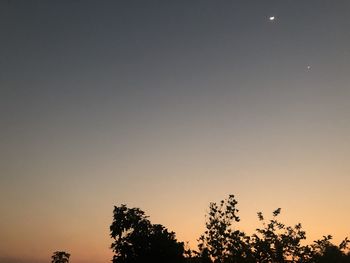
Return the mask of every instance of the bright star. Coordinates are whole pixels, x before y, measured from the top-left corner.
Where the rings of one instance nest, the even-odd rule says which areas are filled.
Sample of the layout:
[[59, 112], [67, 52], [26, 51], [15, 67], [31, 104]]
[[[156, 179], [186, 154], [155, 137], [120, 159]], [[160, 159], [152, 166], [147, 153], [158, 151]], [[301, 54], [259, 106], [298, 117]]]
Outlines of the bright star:
[[270, 16], [269, 19], [270, 21], [274, 21], [275, 20], [275, 16]]

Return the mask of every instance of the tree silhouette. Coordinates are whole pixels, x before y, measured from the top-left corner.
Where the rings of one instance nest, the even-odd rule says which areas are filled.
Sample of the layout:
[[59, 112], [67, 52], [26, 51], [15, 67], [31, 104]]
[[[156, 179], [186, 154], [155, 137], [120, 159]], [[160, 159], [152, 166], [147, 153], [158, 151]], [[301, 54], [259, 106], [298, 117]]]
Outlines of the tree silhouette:
[[296, 263], [305, 254], [306, 248], [299, 243], [306, 238], [305, 234], [300, 223], [293, 226], [287, 226], [283, 223], [277, 220], [277, 218], [281, 211], [280, 207], [273, 212], [273, 218], [269, 222], [265, 222], [263, 214], [259, 211], [258, 216], [259, 220], [263, 223], [263, 228], [256, 229], [256, 233], [252, 235], [252, 248], [255, 259], [259, 262], [271, 262], [282, 263], [289, 259]]
[[199, 253], [202, 258], [202, 260], [208, 262], [210, 258], [216, 263], [233, 262], [254, 262], [251, 251], [249, 241], [249, 237], [245, 235], [245, 233], [232, 228], [233, 223], [241, 221], [237, 215], [238, 211], [236, 207], [237, 202], [235, 199], [234, 195], [229, 195], [228, 199], [220, 201], [220, 203], [210, 203], [206, 226], [206, 230], [203, 235], [200, 235], [198, 249], [199, 247]]
[[231, 263], [283, 263], [288, 262], [319, 263], [350, 263], [350, 252], [346, 254], [350, 242], [347, 238], [338, 246], [331, 243], [332, 236], [324, 236], [323, 239], [315, 241], [312, 245], [301, 245], [301, 241], [306, 239], [306, 234], [300, 223], [293, 226], [288, 226], [278, 220], [281, 211], [281, 207], [272, 212], [272, 219], [266, 221], [262, 213], [258, 211], [258, 219], [262, 222], [262, 227], [257, 229], [253, 235], [249, 236], [239, 230], [233, 228], [233, 224], [240, 221], [238, 215], [237, 202], [232, 194], [228, 198], [217, 203], [210, 203], [208, 212], [205, 232], [200, 236], [197, 255], [198, 262]]
[[68, 263], [69, 261], [70, 254], [64, 251], [57, 251], [55, 252], [54, 252], [51, 258], [52, 258], [52, 263]]
[[331, 234], [326, 236], [323, 236], [323, 238], [319, 240], [314, 241], [314, 242], [311, 246], [311, 254], [309, 262], [314, 263], [326, 263], [330, 262], [335, 263], [350, 263], [350, 254], [345, 254], [345, 251], [348, 250], [348, 245], [350, 241], [346, 238], [337, 246], [331, 242], [332, 238]]
[[[270, 220], [265, 220], [262, 212], [257, 212], [258, 218], [262, 225], [250, 236], [233, 226], [241, 220], [238, 215], [237, 202], [233, 194], [226, 199], [222, 200], [218, 203], [212, 202], [209, 206], [209, 211], [206, 217], [206, 229], [199, 239], [198, 251], [193, 251], [188, 247], [184, 248], [184, 243], [176, 241], [175, 232], [169, 232], [163, 225], [151, 223], [143, 211], [138, 208], [129, 208], [125, 205], [115, 206], [113, 213], [113, 221], [110, 227], [110, 235], [114, 240], [111, 246], [114, 253], [112, 263], [131, 263], [148, 262], [159, 263], [163, 262], [176, 263], [269, 263], [284, 263], [288, 262], [299, 263], [350, 263], [349, 241], [346, 237], [339, 245], [334, 245], [331, 241], [333, 237], [329, 235], [315, 241], [310, 245], [302, 245], [301, 243], [307, 236], [300, 223], [290, 227], [279, 220], [281, 208], [275, 209]], [[69, 253], [66, 261], [54, 261], [54, 255], [52, 263], [68, 263]]]
[[181, 242], [177, 242], [174, 232], [170, 232], [163, 226], [159, 224], [151, 224], [144, 212], [138, 208], [128, 208], [125, 204], [118, 207], [115, 205], [113, 213], [113, 221], [110, 227], [110, 235], [114, 240], [111, 246], [114, 253], [112, 263], [127, 263], [150, 262], [182, 262], [184, 259], [184, 244]]

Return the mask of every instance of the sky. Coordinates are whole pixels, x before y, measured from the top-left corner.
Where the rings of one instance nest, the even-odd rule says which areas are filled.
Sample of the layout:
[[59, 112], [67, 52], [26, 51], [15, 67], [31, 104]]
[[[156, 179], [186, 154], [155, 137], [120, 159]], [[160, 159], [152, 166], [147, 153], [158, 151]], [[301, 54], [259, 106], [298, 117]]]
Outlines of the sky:
[[346, 0], [308, 0], [152, 1], [106, 1], [76, 0], [48, 1], [2, 0], [0, 4], [0, 207], [1, 263], [47, 263], [55, 250], [69, 251], [73, 263], [100, 263], [111, 261], [109, 229], [114, 205], [125, 204], [143, 209], [153, 223], [160, 223], [176, 233], [178, 240], [190, 242], [191, 247], [196, 248], [196, 240], [204, 230], [206, 213], [210, 202], [218, 202], [233, 193], [237, 197], [241, 220], [238, 227], [251, 234], [258, 225], [256, 213], [260, 210], [269, 216], [278, 206], [282, 208], [281, 220], [289, 224], [302, 223], [309, 242], [331, 233], [337, 243], [350, 234], [349, 190], [350, 180], [350, 20], [350, 2]]

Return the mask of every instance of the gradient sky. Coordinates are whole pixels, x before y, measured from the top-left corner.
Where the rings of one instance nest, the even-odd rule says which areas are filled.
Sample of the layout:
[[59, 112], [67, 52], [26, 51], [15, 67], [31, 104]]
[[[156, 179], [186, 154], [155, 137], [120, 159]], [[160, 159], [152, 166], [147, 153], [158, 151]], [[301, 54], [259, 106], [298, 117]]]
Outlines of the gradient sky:
[[[350, 234], [350, 211], [349, 196], [350, 174], [350, 2], [346, 0], [308, 0], [152, 1], [52, 1], [2, 0], [0, 4], [0, 230], [0, 263], [49, 262], [52, 251], [65, 250], [71, 253], [73, 263], [100, 263], [111, 261], [109, 230], [114, 205], [126, 204], [144, 209], [153, 223], [160, 223], [177, 233], [178, 240], [189, 241], [193, 248], [204, 228], [205, 214], [210, 201], [219, 201], [231, 193], [236, 195], [242, 221], [240, 227], [250, 233], [259, 225], [255, 212], [262, 211], [269, 215], [276, 207], [282, 207], [281, 219], [290, 224], [302, 222], [310, 241], [331, 233], [337, 242]], [[271, 15], [277, 18], [269, 22]]]

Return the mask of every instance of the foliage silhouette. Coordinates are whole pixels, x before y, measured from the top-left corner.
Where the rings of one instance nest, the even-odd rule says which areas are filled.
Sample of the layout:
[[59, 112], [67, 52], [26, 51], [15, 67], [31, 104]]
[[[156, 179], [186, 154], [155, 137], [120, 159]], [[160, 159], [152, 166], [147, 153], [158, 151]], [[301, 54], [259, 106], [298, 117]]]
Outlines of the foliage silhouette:
[[301, 245], [301, 241], [306, 238], [305, 231], [303, 231], [300, 223], [294, 226], [286, 226], [283, 222], [278, 221], [277, 216], [281, 213], [281, 209], [279, 208], [273, 211], [273, 218], [267, 223], [265, 222], [263, 214], [259, 211], [258, 216], [264, 227], [256, 229], [256, 233], [252, 235], [252, 248], [255, 259], [260, 262], [284, 262], [288, 259], [292, 260], [292, 262], [297, 262], [305, 252], [305, 247]]
[[309, 262], [314, 263], [326, 263], [330, 262], [335, 263], [350, 263], [350, 253], [346, 254], [345, 255], [345, 251], [348, 250], [348, 245], [350, 241], [346, 238], [337, 246], [331, 243], [332, 235], [324, 236], [321, 240], [317, 240], [309, 247], [311, 247], [310, 251]]
[[144, 212], [138, 208], [128, 208], [125, 204], [118, 207], [115, 205], [113, 213], [113, 221], [110, 227], [110, 235], [114, 240], [111, 246], [114, 253], [115, 253], [112, 260], [113, 263], [127, 263], [150, 262], [184, 262], [184, 243], [180, 242], [177, 242], [174, 232], [170, 232], [163, 226], [159, 224], [151, 224]]
[[236, 207], [237, 202], [234, 197], [234, 195], [230, 195], [227, 200], [222, 200], [219, 204], [210, 202], [206, 225], [206, 230], [203, 235], [200, 235], [198, 249], [199, 247], [199, 253], [207, 262], [210, 257], [215, 263], [234, 262], [254, 262], [250, 249], [249, 238], [245, 233], [232, 228], [233, 223], [241, 221], [237, 215], [238, 211]]
[[236, 228], [234, 224], [240, 221], [238, 214], [237, 202], [234, 195], [229, 195], [227, 199], [222, 200], [218, 203], [213, 202], [209, 204], [209, 210], [206, 216], [206, 229], [198, 240], [198, 251], [194, 251], [188, 248], [184, 249], [184, 243], [176, 241], [175, 232], [170, 232], [162, 225], [151, 223], [143, 211], [138, 208], [129, 208], [125, 205], [115, 206], [113, 213], [113, 221], [110, 227], [110, 235], [114, 240], [111, 247], [114, 252], [112, 263], [166, 262], [173, 263], [282, 263], [290, 262], [299, 263], [350, 263], [349, 241], [346, 237], [339, 245], [334, 245], [331, 241], [333, 237], [329, 235], [315, 241], [310, 245], [302, 245], [302, 241], [306, 239], [306, 234], [300, 223], [290, 227], [279, 220], [281, 207], [273, 211], [271, 219], [266, 220], [262, 212], [257, 213], [258, 219], [261, 223], [261, 227], [257, 229], [252, 235], [248, 235]]
[[253, 235], [249, 236], [239, 230], [233, 228], [233, 224], [240, 221], [238, 215], [237, 202], [234, 195], [229, 195], [228, 199], [223, 200], [218, 203], [210, 203], [208, 212], [205, 232], [200, 237], [198, 247], [199, 251], [195, 253], [200, 262], [229, 263], [278, 263], [293, 262], [316, 263], [350, 263], [350, 253], [345, 253], [350, 242], [347, 238], [338, 246], [331, 243], [332, 236], [324, 236], [323, 239], [315, 241], [312, 245], [301, 245], [301, 241], [306, 239], [306, 234], [300, 223], [293, 226], [288, 226], [278, 220], [281, 211], [281, 207], [272, 212], [272, 219], [266, 222], [262, 212], [258, 212], [258, 219], [262, 223], [262, 227], [257, 229]]
[[64, 251], [57, 251], [55, 252], [54, 252], [51, 258], [52, 258], [52, 263], [67, 263], [69, 262], [70, 254]]

